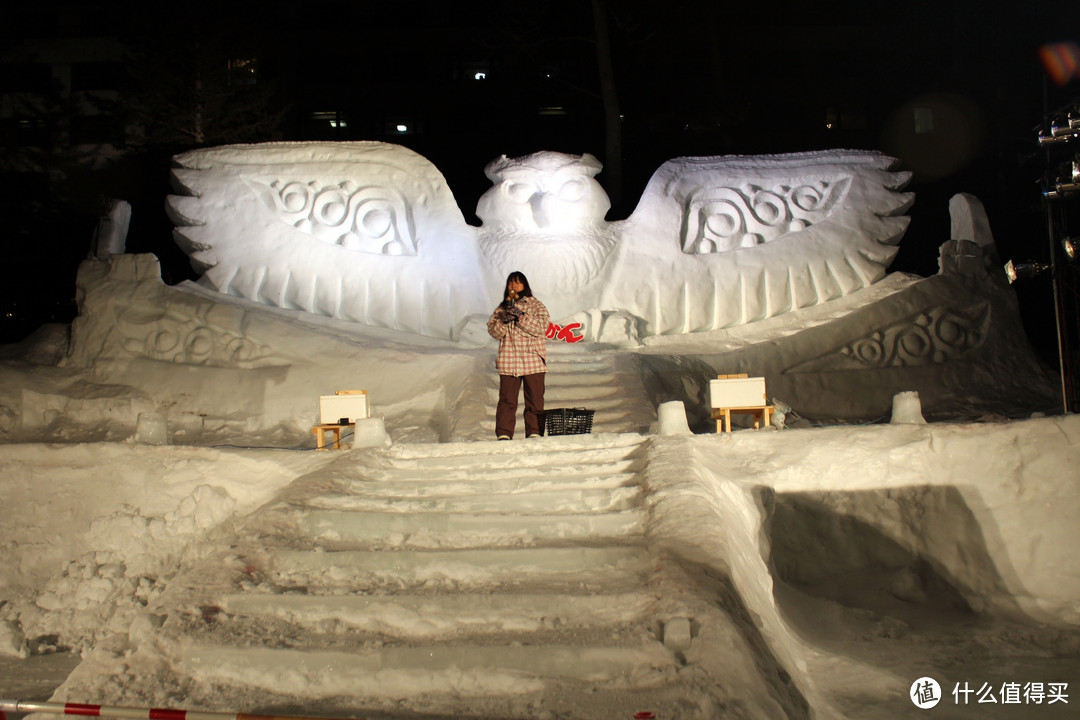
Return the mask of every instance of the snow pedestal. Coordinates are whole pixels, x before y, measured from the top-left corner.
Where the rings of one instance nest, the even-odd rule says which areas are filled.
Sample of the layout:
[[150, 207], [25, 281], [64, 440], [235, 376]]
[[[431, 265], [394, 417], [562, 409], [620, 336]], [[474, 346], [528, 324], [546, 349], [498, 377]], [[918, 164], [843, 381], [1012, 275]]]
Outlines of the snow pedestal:
[[921, 404], [918, 392], [914, 391], [898, 392], [893, 398], [893, 406], [891, 420], [892, 424], [904, 423], [925, 424], [926, 422], [921, 411]]
[[684, 653], [690, 649], [692, 638], [692, 629], [690, 619], [683, 617], [677, 617], [665, 622], [663, 629], [663, 641], [664, 645], [674, 652]]
[[671, 401], [660, 404], [658, 408], [658, 435], [688, 435], [692, 434], [687, 421], [684, 403], [680, 401]]
[[351, 444], [353, 448], [370, 447], [387, 447], [392, 443], [386, 431], [383, 418], [375, 417], [371, 418], [356, 419], [354, 433]]
[[99, 221], [94, 234], [94, 257], [100, 260], [108, 261], [111, 256], [125, 253], [126, 240], [131, 218], [131, 207], [129, 203], [123, 200], [113, 199], [109, 201], [108, 208]]
[[136, 431], [134, 437], [136, 441], [143, 444], [158, 445], [168, 445], [167, 421], [165, 415], [158, 413], [139, 413], [137, 417]]

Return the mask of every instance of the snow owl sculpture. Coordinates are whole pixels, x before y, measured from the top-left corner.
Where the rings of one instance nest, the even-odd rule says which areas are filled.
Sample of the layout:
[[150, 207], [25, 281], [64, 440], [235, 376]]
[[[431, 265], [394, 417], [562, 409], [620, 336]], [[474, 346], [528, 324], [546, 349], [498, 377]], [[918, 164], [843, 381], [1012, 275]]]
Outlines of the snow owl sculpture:
[[630, 218], [615, 223], [604, 220], [611, 203], [595, 178], [602, 166], [594, 156], [545, 152], [491, 161], [485, 171], [493, 186], [478, 201], [479, 228], [466, 224], [442, 175], [429, 161], [404, 147], [379, 142], [297, 143], [223, 146], [176, 155], [174, 178], [186, 195], [169, 196], [176, 239], [203, 273], [201, 284], [256, 302], [425, 335], [455, 339], [471, 316], [489, 314], [502, 280], [511, 270], [523, 270], [557, 322], [592, 311], [632, 315], [642, 335], [688, 333], [745, 324], [845, 296], [882, 279], [907, 225], [911, 195], [899, 192], [910, 174], [891, 171], [894, 160], [873, 151], [832, 151], [784, 155], [681, 158], [666, 162], [654, 175]]
[[517, 269], [528, 268], [533, 283], [544, 289], [546, 296], [579, 292], [597, 277], [615, 244], [616, 236], [613, 226], [603, 222], [611, 201], [594, 177], [603, 166], [593, 155], [585, 154], [580, 156], [551, 152], [539, 152], [522, 158], [508, 159], [505, 155], [487, 165], [484, 172], [494, 185], [479, 200], [476, 213], [483, 223], [479, 231], [480, 246], [496, 274], [504, 276]]

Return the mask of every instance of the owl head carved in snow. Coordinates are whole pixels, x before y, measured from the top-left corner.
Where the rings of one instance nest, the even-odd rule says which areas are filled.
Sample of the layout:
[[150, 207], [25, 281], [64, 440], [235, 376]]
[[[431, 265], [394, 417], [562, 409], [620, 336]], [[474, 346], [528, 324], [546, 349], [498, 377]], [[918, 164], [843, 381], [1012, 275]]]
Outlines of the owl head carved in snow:
[[479, 200], [476, 211], [486, 228], [557, 234], [593, 227], [603, 222], [611, 201], [595, 178], [603, 166], [592, 154], [574, 155], [545, 151], [517, 158], [500, 157], [485, 166], [485, 174], [494, 185]]
[[500, 157], [486, 165], [485, 173], [494, 185], [479, 199], [476, 215], [484, 222], [479, 231], [480, 246], [496, 276], [527, 266], [538, 287], [546, 288], [548, 293], [578, 295], [597, 278], [615, 246], [614, 225], [604, 222], [611, 201], [595, 177], [603, 166], [592, 154], [576, 155], [544, 151], [517, 158]]

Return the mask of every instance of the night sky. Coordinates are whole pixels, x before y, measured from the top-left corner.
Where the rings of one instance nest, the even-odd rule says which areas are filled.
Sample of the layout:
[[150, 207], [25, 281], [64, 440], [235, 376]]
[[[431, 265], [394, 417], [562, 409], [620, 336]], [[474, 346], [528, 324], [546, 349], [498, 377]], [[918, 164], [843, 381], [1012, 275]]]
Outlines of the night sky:
[[[183, 254], [175, 247], [164, 211], [170, 155], [193, 147], [264, 140], [381, 140], [405, 145], [427, 157], [443, 172], [467, 220], [475, 224], [475, 202], [489, 185], [482, 168], [493, 157], [545, 150], [595, 154], [606, 166], [598, 178], [613, 198], [610, 221], [629, 216], [649, 177], [667, 159], [680, 156], [793, 152], [843, 147], [883, 150], [914, 173], [912, 222], [893, 268], [929, 276], [937, 271], [937, 247], [949, 237], [948, 199], [957, 192], [971, 192], [984, 200], [1002, 258], [1047, 260], [1049, 249], [1039, 185], [1047, 169], [1035, 136], [1048, 115], [1077, 103], [1080, 80], [1061, 86], [1050, 81], [1037, 53], [1042, 43], [1080, 40], [1080, 11], [1075, 4], [946, 0], [751, 3], [643, 0], [605, 0], [612, 84], [620, 118], [619, 146], [608, 145], [593, 2], [292, 2], [176, 2], [168, 20], [158, 4], [38, 2], [0, 10], [0, 205], [8, 222], [1, 293], [7, 317], [0, 340], [16, 340], [44, 321], [71, 319], [75, 268], [87, 254], [104, 197], [122, 197], [134, 206], [127, 250], [158, 254], [167, 283], [194, 277]], [[110, 89], [91, 123], [52, 85], [42, 49], [93, 37], [97, 55], [72, 67], [72, 88]], [[1041, 354], [1052, 360], [1042, 321], [1052, 312], [1047, 282], [1017, 286], [1027, 326]], [[72, 139], [111, 140], [124, 155], [92, 171], [84, 168]], [[189, 111], [196, 97], [194, 77], [202, 81], [203, 135], [192, 136]], [[930, 109], [935, 131], [915, 135], [913, 114]], [[24, 102], [27, 91], [49, 100], [31, 113]], [[617, 146], [622, 166], [607, 157]]]

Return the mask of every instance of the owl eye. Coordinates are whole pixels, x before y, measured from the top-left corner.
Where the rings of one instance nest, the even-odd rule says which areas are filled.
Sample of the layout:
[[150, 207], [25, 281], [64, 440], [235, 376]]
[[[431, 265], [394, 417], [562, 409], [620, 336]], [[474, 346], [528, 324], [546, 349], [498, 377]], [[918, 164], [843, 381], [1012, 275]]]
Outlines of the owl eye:
[[569, 202], [575, 202], [581, 200], [584, 196], [586, 192], [586, 181], [583, 179], [575, 179], [564, 183], [559, 189], [558, 196], [561, 200]]
[[536, 188], [532, 184], [519, 182], [512, 182], [507, 185], [506, 192], [509, 197], [515, 202], [524, 203], [528, 202], [531, 197], [535, 194]]

